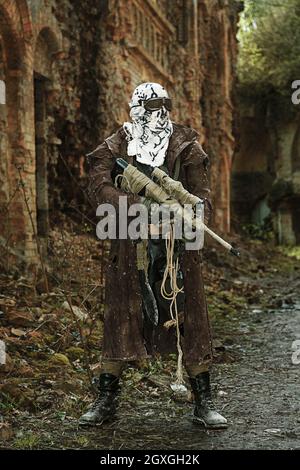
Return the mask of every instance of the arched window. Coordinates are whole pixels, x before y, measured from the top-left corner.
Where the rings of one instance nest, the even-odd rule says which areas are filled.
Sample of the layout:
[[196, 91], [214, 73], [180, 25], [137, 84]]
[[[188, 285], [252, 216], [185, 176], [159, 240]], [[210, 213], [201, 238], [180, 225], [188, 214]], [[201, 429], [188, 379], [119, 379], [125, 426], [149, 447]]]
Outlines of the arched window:
[[[186, 0], [181, 0], [180, 5], [178, 22], [177, 23], [177, 39], [178, 43], [184, 47], [187, 45], [188, 39], [188, 14]], [[172, 3], [174, 8], [174, 3], [170, 1], [170, 8], [172, 8]]]

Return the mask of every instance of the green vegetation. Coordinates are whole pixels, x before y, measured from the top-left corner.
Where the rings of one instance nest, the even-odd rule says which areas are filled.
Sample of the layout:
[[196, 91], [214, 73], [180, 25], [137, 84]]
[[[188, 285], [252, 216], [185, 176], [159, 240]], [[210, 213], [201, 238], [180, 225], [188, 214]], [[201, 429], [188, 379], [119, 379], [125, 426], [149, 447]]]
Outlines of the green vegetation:
[[238, 73], [241, 86], [255, 93], [267, 94], [274, 91], [280, 95], [291, 95], [291, 83], [295, 80], [300, 78], [300, 0], [244, 0], [244, 10], [241, 15], [238, 37], [240, 44], [240, 51], [238, 65]]
[[251, 238], [254, 239], [265, 241], [270, 241], [274, 239], [274, 235], [272, 221], [272, 219], [269, 215], [264, 221], [263, 223], [257, 223], [259, 224], [251, 223], [250, 223], [242, 225], [242, 231], [246, 236]]
[[296, 259], [300, 260], [300, 246], [282, 246], [281, 248], [280, 246], [280, 251], [286, 255], [291, 257], [295, 257]]
[[22, 434], [15, 439], [14, 444], [13, 444], [16, 449], [31, 450], [37, 447], [39, 443], [40, 439], [40, 437], [32, 432], [29, 432]]

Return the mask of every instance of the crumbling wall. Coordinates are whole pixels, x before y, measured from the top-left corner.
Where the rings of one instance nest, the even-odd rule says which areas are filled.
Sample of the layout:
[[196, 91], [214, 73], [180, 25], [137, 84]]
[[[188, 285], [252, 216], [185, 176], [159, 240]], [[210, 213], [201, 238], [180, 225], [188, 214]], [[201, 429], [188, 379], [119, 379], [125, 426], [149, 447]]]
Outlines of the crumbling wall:
[[274, 231], [278, 243], [292, 245], [300, 242], [299, 208], [300, 194], [299, 119], [298, 109], [292, 108], [288, 101], [275, 94], [267, 96], [253, 96], [251, 90], [244, 89], [239, 91], [239, 109], [240, 113], [239, 130], [239, 147], [234, 157], [232, 176], [232, 202], [234, 211], [240, 222], [259, 224], [263, 226], [265, 222], [271, 219]]
[[30, 258], [36, 256], [36, 248], [32, 231], [30, 215], [35, 219], [35, 209], [32, 198], [28, 197], [27, 202], [21, 189], [19, 172], [26, 164], [26, 171], [22, 171], [22, 186], [32, 190], [34, 182], [33, 164], [34, 160], [34, 148], [32, 126], [32, 110], [30, 78], [30, 66], [31, 62], [30, 47], [31, 28], [30, 23], [30, 15], [25, 1], [6, 2], [2, 0], [0, 4], [0, 60], [1, 78], [5, 83], [5, 99], [0, 106], [0, 152], [1, 167], [0, 216], [0, 245], [4, 246], [7, 252], [18, 252], [19, 259], [23, 260], [25, 253]]
[[52, 206], [56, 209], [70, 210], [70, 206], [78, 205], [81, 210], [88, 205], [84, 193], [85, 180], [84, 157], [88, 150], [96, 145], [100, 138], [102, 108], [99, 102], [99, 97], [102, 86], [99, 74], [99, 61], [101, 57], [101, 16], [106, 7], [106, 2], [101, 1], [96, 5], [94, 1], [88, 0], [77, 2], [62, 0], [55, 0], [53, 9], [53, 13], [59, 25], [63, 39], [63, 49], [55, 63], [55, 73], [56, 77], [53, 92], [50, 98], [49, 107], [54, 119], [54, 124], [52, 128], [53, 135], [59, 140], [59, 145], [50, 149], [51, 160], [50, 177]]
[[199, 29], [200, 37], [200, 61], [202, 76], [200, 105], [202, 112], [202, 127], [205, 138], [204, 142], [211, 159], [211, 184], [213, 191], [215, 211], [215, 223], [218, 228], [227, 232], [230, 228], [231, 215], [230, 210], [230, 178], [235, 142], [234, 130], [235, 122], [235, 87], [236, 73], [235, 68], [237, 53], [237, 46], [236, 39], [238, 15], [241, 7], [237, 2], [207, 2], [201, 2], [201, 8]]
[[[128, 118], [128, 102], [135, 86], [144, 81], [158, 81], [168, 89], [174, 101], [173, 120], [196, 128], [201, 134], [200, 140], [211, 159], [211, 181], [216, 223], [220, 230], [229, 230], [230, 208], [229, 178], [234, 140], [232, 134], [233, 105], [232, 94], [235, 77], [237, 2], [230, 0], [105, 0], [98, 1], [44, 0], [7, 2], [0, 0], [0, 75], [6, 80], [8, 105], [0, 111], [0, 138], [1, 158], [0, 177], [3, 183], [0, 194], [0, 205], [5, 206], [20, 182], [16, 165], [22, 168], [22, 176], [28, 198], [28, 208], [20, 190], [13, 200], [10, 224], [12, 245], [29, 259], [35, 259], [37, 254], [34, 230], [47, 246], [47, 232], [54, 221], [57, 210], [70, 211], [74, 214], [82, 213], [82, 222], [88, 212], [88, 203], [83, 190], [86, 184], [85, 154], [110, 134]], [[5, 66], [9, 50], [10, 63]]]
[[192, 126], [200, 132], [200, 139], [211, 160], [211, 180], [213, 201], [215, 209], [214, 222], [221, 231], [228, 231], [230, 227], [230, 174], [235, 141], [233, 137], [235, 65], [237, 51], [236, 42], [237, 22], [240, 5], [236, 2], [228, 1], [203, 0], [196, 2], [189, 0], [180, 0], [157, 2], [133, 0], [131, 2], [120, 0], [110, 3], [102, 29], [102, 68], [98, 70], [103, 87], [100, 93], [100, 101], [103, 112], [101, 124], [101, 138], [105, 137], [128, 119], [128, 102], [134, 86], [144, 81], [158, 81], [166, 87], [174, 101], [173, 120]]
[[276, 153], [274, 140], [267, 123], [267, 110], [266, 103], [256, 103], [244, 100], [244, 104], [239, 106], [240, 113], [239, 126], [239, 147], [234, 156], [231, 179], [232, 193], [231, 201], [237, 224], [263, 223], [263, 219], [267, 214], [265, 212], [260, 215], [258, 208], [265, 205], [267, 196], [271, 188], [275, 178], [274, 153]]

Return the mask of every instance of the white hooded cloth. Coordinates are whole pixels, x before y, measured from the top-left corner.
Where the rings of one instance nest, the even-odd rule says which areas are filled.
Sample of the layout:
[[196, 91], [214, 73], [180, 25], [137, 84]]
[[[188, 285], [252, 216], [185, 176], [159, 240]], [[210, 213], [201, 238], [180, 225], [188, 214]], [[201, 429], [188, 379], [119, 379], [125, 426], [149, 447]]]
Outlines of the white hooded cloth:
[[160, 84], [148, 82], [140, 85], [134, 90], [130, 104], [130, 116], [133, 122], [124, 122], [123, 126], [128, 144], [127, 149], [128, 155], [135, 155], [138, 162], [155, 167], [161, 166], [164, 162], [169, 142], [170, 137], [173, 131], [172, 121], [169, 118], [169, 113], [164, 106], [160, 110], [151, 112], [146, 110], [140, 102], [153, 98], [158, 98], [169, 97], [167, 92]]

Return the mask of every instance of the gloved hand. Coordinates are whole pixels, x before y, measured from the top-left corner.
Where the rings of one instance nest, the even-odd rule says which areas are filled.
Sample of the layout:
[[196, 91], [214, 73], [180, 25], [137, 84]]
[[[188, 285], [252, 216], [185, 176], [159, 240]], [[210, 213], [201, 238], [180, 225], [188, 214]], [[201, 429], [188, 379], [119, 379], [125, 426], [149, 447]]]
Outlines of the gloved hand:
[[183, 207], [174, 199], [170, 199], [161, 204], [155, 203], [151, 204], [150, 212], [149, 217], [149, 231], [151, 235], [167, 234], [170, 230], [170, 223], [175, 223], [182, 224]]
[[193, 208], [194, 216], [195, 217], [199, 219], [204, 223], [205, 207], [205, 203], [204, 199], [202, 199], [197, 203], [195, 204]]
[[161, 204], [156, 203], [152, 204], [151, 205], [151, 222], [153, 221], [155, 223], [159, 216], [161, 218], [162, 222], [172, 220], [182, 216], [183, 212], [183, 208], [182, 207], [176, 200], [172, 199], [167, 199], [169, 200], [165, 201]]

